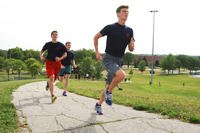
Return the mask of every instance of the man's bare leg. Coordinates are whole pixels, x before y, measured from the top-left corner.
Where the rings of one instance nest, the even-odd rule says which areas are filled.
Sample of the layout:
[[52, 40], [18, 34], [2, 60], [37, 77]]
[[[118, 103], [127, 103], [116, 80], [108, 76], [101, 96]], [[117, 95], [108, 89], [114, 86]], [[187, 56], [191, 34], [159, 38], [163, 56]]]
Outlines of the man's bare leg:
[[48, 82], [51, 96], [54, 96], [53, 92], [54, 88], [54, 75], [53, 75], [49, 77], [49, 81]]
[[67, 74], [65, 76], [64, 85], [64, 89], [66, 92], [68, 87], [69, 81], [69, 77], [71, 76]]
[[111, 83], [108, 88], [108, 90], [111, 94], [112, 92], [112, 90], [125, 78], [125, 72], [121, 69], [117, 71]]
[[49, 81], [48, 82], [51, 96], [52, 103], [54, 103], [54, 102], [57, 98], [58, 97], [54, 96], [54, 75], [53, 75], [49, 77]]
[[[103, 91], [100, 97], [100, 99], [98, 103], [100, 105], [104, 102], [105, 98], [105, 92]], [[109, 86], [109, 84], [106, 84], [106, 90]]]

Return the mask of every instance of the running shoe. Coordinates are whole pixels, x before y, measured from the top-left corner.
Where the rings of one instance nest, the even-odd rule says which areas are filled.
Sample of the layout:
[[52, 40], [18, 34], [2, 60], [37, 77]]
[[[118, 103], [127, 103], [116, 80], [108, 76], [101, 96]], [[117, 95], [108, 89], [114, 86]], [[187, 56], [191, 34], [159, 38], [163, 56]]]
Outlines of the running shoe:
[[107, 104], [111, 106], [112, 104], [112, 95], [107, 89], [105, 92], [105, 100]]
[[52, 102], [53, 104], [57, 98], [56, 96], [52, 96], [51, 98]]
[[46, 90], [47, 92], [49, 88], [49, 84], [47, 80]]
[[65, 91], [63, 91], [63, 96], [67, 96], [67, 92]]
[[96, 102], [95, 109], [98, 115], [103, 115], [101, 105], [100, 105], [97, 103]]

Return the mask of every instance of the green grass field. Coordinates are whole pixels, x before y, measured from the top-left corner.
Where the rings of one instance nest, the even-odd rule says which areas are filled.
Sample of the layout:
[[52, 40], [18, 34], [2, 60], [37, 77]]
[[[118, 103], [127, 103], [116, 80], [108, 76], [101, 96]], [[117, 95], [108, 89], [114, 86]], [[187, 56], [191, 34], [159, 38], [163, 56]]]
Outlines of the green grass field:
[[[195, 123], [200, 123], [200, 79], [191, 78], [187, 75], [178, 75], [162, 76], [156, 75], [154, 79], [154, 84], [150, 87], [149, 82], [150, 77], [146, 72], [142, 74], [139, 72], [134, 72], [135, 74], [131, 79], [131, 83], [122, 83], [119, 85], [123, 88], [123, 92], [115, 88], [113, 92], [113, 102], [119, 104], [131, 106], [135, 109], [140, 110], [145, 110], [149, 112], [160, 113], [160, 114], [169, 116], [171, 118], [176, 118], [185, 121]], [[105, 83], [104, 81], [95, 81], [79, 80], [81, 81], [71, 79], [70, 82], [69, 91], [75, 93], [86, 96], [98, 99], [100, 94], [104, 89]], [[61, 89], [63, 87], [61, 83], [58, 83], [58, 85]], [[186, 84], [183, 87], [183, 81]], [[160, 86], [158, 85], [160, 81]]]
[[39, 81], [42, 79], [34, 79], [32, 80], [22, 80], [12, 81], [0, 82], [0, 132], [5, 132], [5, 133], [9, 132], [9, 133], [13, 132], [17, 132], [18, 122], [16, 112], [16, 110], [14, 106], [11, 102], [12, 98], [11, 93], [12, 95], [13, 90], [17, 88], [21, 85], [32, 82]]

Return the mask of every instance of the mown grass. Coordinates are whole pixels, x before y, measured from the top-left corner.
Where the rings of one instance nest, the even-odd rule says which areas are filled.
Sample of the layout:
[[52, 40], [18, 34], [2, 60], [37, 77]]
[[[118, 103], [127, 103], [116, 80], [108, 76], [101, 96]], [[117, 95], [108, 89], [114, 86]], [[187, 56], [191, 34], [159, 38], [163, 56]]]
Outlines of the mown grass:
[[[171, 118], [176, 118], [185, 121], [195, 123], [200, 123], [200, 79], [191, 78], [187, 75], [178, 75], [164, 76], [156, 75], [154, 78], [154, 84], [150, 86], [149, 83], [149, 75], [146, 73], [143, 74], [139, 73], [134, 75], [131, 79], [132, 82], [128, 83], [122, 83], [119, 85], [123, 88], [123, 92], [116, 89], [113, 92], [113, 102], [115, 103], [133, 107], [135, 109], [140, 110], [144, 110], [149, 112], [158, 113], [169, 116]], [[90, 97], [98, 99], [100, 94], [104, 89], [105, 84], [104, 81], [95, 81], [79, 80], [81, 81], [71, 79], [69, 89], [70, 93], [71, 92]], [[63, 87], [61, 83], [58, 83], [58, 85], [61, 89]], [[185, 86], [182, 86], [184, 82]], [[159, 84], [160, 81], [160, 86]]]
[[22, 80], [12, 81], [0, 82], [0, 132], [4, 133], [5, 132], [17, 132], [18, 124], [17, 116], [15, 106], [11, 103], [12, 97], [11, 93], [12, 95], [13, 90], [17, 88], [21, 85], [28, 83], [43, 80], [41, 79], [35, 79], [33, 80]]

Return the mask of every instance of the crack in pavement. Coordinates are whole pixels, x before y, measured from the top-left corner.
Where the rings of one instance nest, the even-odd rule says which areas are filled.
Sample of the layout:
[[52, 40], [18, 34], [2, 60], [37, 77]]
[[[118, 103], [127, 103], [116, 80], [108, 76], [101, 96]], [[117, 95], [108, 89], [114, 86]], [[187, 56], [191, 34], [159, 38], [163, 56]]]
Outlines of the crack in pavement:
[[157, 127], [154, 126], [147, 121], [141, 120], [142, 122], [146, 123], [146, 124], [154, 129], [156, 129], [167, 132], [171, 133], [171, 131], [169, 131], [169, 130]]
[[55, 116], [56, 124], [61, 126], [62, 129], [65, 129], [63, 125], [60, 123], [59, 122], [57, 119], [57, 116]]
[[103, 126], [104, 125], [99, 125], [103, 130], [104, 132], [109, 133]]
[[75, 102], [83, 105], [86, 109], [91, 109], [87, 107], [86, 104], [79, 101], [72, 97], [70, 98]]

